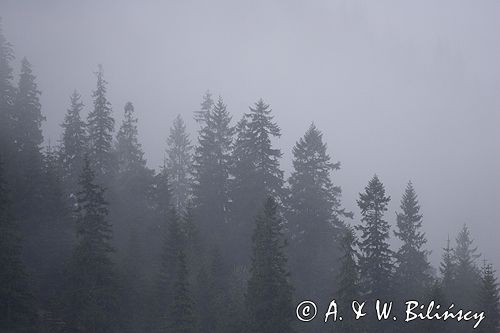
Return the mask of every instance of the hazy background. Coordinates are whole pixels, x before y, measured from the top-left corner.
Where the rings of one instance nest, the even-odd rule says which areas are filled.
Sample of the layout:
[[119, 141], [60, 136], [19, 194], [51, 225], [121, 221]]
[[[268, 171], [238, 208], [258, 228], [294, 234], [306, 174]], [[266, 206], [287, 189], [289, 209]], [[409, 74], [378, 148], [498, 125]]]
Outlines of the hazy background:
[[59, 138], [61, 121], [69, 104], [69, 96], [75, 87], [83, 95], [87, 111], [92, 107], [91, 92], [94, 88], [97, 64], [103, 64], [118, 129], [125, 102], [134, 102], [139, 120], [139, 131], [150, 167], [158, 167], [162, 161], [168, 130], [175, 115], [183, 115], [194, 138], [196, 126], [192, 120], [192, 112], [199, 109], [202, 94], [208, 89], [216, 96], [221, 93], [236, 121], [260, 96], [271, 105], [283, 134], [278, 143], [284, 153], [282, 166], [288, 173], [291, 166], [291, 148], [313, 120], [323, 132], [332, 157], [342, 162], [342, 169], [334, 175], [334, 181], [342, 186], [344, 205], [355, 212], [354, 224], [360, 220], [355, 200], [374, 173], [379, 175], [392, 199], [387, 217], [393, 226], [404, 186], [411, 178], [420, 197], [433, 263], [437, 263], [448, 234], [454, 239], [463, 222], [469, 224], [476, 243], [487, 258], [500, 268], [500, 27], [500, 1], [471, 1], [254, 1], [42, 1], [0, 0], [0, 9], [5, 35], [14, 46], [17, 66], [24, 55], [32, 62], [42, 95], [45, 138], [54, 144]]

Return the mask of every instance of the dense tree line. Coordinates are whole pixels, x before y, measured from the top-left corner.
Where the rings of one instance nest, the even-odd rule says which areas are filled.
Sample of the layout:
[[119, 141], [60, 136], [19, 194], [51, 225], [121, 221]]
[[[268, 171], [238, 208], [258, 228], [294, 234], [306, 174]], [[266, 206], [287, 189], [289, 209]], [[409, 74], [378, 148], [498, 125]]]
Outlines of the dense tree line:
[[[421, 227], [425, 223], [414, 184], [407, 183], [392, 232], [386, 214], [390, 198], [381, 179], [375, 174], [357, 200], [359, 212], [346, 212], [341, 203], [342, 192], [332, 176], [341, 166], [331, 158], [320, 130], [313, 123], [293, 148], [293, 168], [287, 180], [280, 166], [282, 152], [275, 144], [281, 133], [270, 106], [260, 98], [236, 124], [222, 97], [215, 99], [207, 91], [194, 117], [199, 127], [196, 137], [191, 137], [182, 116], [175, 117], [166, 143], [164, 164], [156, 170], [148, 168], [139, 137], [134, 105], [129, 101], [124, 107], [123, 120], [116, 132], [112, 105], [108, 98], [104, 69], [98, 66], [92, 105], [87, 108], [76, 90], [70, 97], [67, 111], [61, 125], [62, 134], [57, 144], [44, 148], [42, 128], [43, 116], [36, 79], [29, 61], [23, 58], [18, 81], [13, 76], [14, 50], [0, 31], [0, 332], [254, 332], [258, 333], [343, 331], [348, 332], [452, 332], [472, 330], [468, 323], [422, 322], [410, 325], [379, 322], [371, 318], [359, 322], [347, 316], [343, 322], [326, 324], [320, 319], [306, 325], [295, 318], [295, 304], [304, 299], [314, 299], [322, 309], [335, 297], [345, 309], [353, 299], [402, 301], [410, 298], [484, 310], [487, 316], [478, 331], [497, 332], [500, 321], [499, 291], [494, 267], [485, 260], [482, 264], [468, 227], [464, 225], [453, 245], [448, 238], [438, 271], [429, 264], [426, 236]], [[401, 245], [394, 250], [388, 242], [393, 235]]]

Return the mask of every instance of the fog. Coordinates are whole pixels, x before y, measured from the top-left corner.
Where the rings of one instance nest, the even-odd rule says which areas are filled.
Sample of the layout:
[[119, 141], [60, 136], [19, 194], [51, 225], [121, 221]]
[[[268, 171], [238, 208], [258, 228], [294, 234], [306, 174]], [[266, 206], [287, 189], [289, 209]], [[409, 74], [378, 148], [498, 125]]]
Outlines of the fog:
[[433, 264], [437, 264], [448, 235], [453, 239], [463, 224], [467, 223], [481, 252], [499, 267], [500, 199], [500, 1], [487, 1], [285, 1], [35, 1], [2, 0], [0, 4], [4, 33], [15, 49], [17, 69], [22, 55], [32, 62], [42, 96], [45, 139], [53, 144], [59, 139], [61, 123], [69, 103], [69, 96], [75, 88], [82, 94], [88, 111], [92, 105], [91, 92], [94, 88], [97, 65], [102, 63], [118, 127], [126, 101], [134, 102], [139, 121], [139, 133], [150, 167], [157, 168], [162, 162], [169, 128], [177, 113], [183, 116], [195, 142], [197, 126], [192, 119], [206, 90], [223, 97], [235, 123], [260, 96], [270, 104], [283, 133], [278, 143], [283, 152], [282, 166], [289, 174], [292, 147], [313, 121], [322, 132], [333, 160], [341, 162], [341, 170], [334, 175], [334, 182], [342, 186], [344, 206], [355, 213], [353, 223], [360, 221], [356, 199], [374, 173], [378, 174], [392, 199], [387, 216], [392, 226], [406, 182], [411, 179], [419, 196]]

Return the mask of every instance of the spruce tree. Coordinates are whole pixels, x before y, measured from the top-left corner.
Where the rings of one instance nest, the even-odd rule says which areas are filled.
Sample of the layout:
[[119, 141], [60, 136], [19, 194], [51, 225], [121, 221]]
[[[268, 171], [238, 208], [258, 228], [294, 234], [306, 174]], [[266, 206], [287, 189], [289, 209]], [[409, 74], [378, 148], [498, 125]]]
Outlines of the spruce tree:
[[77, 195], [77, 203], [75, 211], [78, 242], [74, 250], [68, 271], [68, 281], [66, 305], [67, 324], [71, 330], [79, 332], [114, 332], [117, 328], [116, 318], [117, 312], [117, 306], [116, 302], [117, 294], [116, 275], [111, 256], [113, 250], [110, 243], [112, 235], [111, 226], [107, 218], [108, 212], [108, 205], [104, 198], [104, 190], [101, 186], [96, 184], [96, 177], [88, 159], [85, 157], [83, 170], [80, 179], [80, 190]]
[[213, 102], [212, 94], [207, 90], [203, 96], [201, 106], [200, 104], [201, 108], [199, 111], [195, 111], [194, 118], [197, 122], [203, 122], [205, 121], [208, 114], [212, 109], [214, 105], [214, 100]]
[[277, 202], [270, 196], [266, 201], [262, 212], [257, 216], [255, 228], [252, 240], [253, 244], [251, 266], [246, 298], [249, 320], [248, 326], [249, 332], [268, 333], [285, 333], [292, 332], [291, 322], [293, 318], [292, 297], [292, 287], [289, 281], [289, 274], [287, 268], [287, 259], [284, 251], [286, 243], [283, 238], [281, 218], [279, 216]]
[[182, 118], [179, 114], [175, 119], [171, 128], [169, 137], [167, 141], [167, 166], [170, 178], [174, 205], [179, 212], [184, 210], [190, 195], [192, 180], [192, 146], [189, 137], [189, 135], [186, 131], [186, 127]]
[[[192, 306], [188, 288], [187, 276], [186, 249], [186, 235], [182, 227], [181, 221], [175, 208], [172, 207], [168, 213], [167, 228], [163, 244], [161, 256], [160, 269], [157, 281], [157, 290], [156, 294], [157, 304], [157, 320], [159, 320], [157, 326], [167, 331], [176, 332], [176, 329], [182, 330], [187, 325], [187, 321], [191, 321], [194, 327], [194, 321], [185, 319], [192, 316]], [[182, 309], [187, 310], [186, 317], [175, 318]]]
[[87, 124], [89, 140], [89, 157], [92, 163], [92, 168], [96, 174], [98, 180], [109, 185], [109, 177], [113, 176], [115, 165], [112, 152], [113, 144], [113, 135], [115, 122], [112, 116], [112, 110], [111, 105], [106, 96], [107, 90], [107, 83], [104, 78], [103, 69], [100, 64], [96, 73], [97, 81], [96, 89], [93, 91], [94, 107], [92, 111], [88, 113]]
[[[350, 309], [351, 305], [354, 300], [360, 301], [360, 296], [359, 285], [360, 281], [358, 264], [357, 262], [359, 255], [355, 249], [357, 240], [354, 230], [350, 226], [346, 227], [340, 242], [340, 248], [342, 252], [342, 255], [340, 259], [341, 264], [337, 276], [337, 284], [336, 299], [338, 299], [339, 309]], [[345, 312], [347, 310], [344, 310], [343, 320], [337, 323], [339, 330], [343, 332], [357, 332], [360, 328], [360, 322], [356, 321], [351, 313]]]
[[361, 240], [359, 246], [361, 251], [360, 266], [362, 279], [362, 286], [365, 292], [368, 293], [370, 299], [375, 299], [378, 297], [386, 298], [390, 290], [390, 282], [393, 268], [392, 261], [392, 252], [389, 247], [388, 243], [390, 226], [383, 216], [387, 209], [387, 205], [390, 201], [390, 197], [386, 196], [384, 186], [376, 174], [369, 182], [364, 193], [360, 193], [360, 197], [357, 203], [361, 211], [361, 224], [355, 228], [361, 232]]
[[15, 183], [14, 202], [19, 217], [23, 219], [32, 215], [36, 215], [41, 204], [41, 196], [42, 160], [41, 145], [43, 141], [42, 128], [41, 130], [42, 123], [45, 119], [41, 112], [41, 105], [39, 100], [40, 92], [37, 87], [35, 74], [34, 76], [31, 65], [25, 57], [21, 64], [21, 69], [19, 83], [14, 105], [13, 119], [15, 143], [15, 155], [13, 158], [15, 168], [14, 185]]
[[34, 240], [28, 249], [34, 261], [30, 268], [35, 279], [35, 295], [44, 307], [43, 311], [55, 312], [57, 310], [55, 305], [60, 295], [59, 289], [64, 278], [61, 263], [66, 262], [70, 257], [71, 250], [74, 245], [74, 226], [71, 216], [71, 209], [65, 196], [63, 185], [63, 173], [61, 163], [57, 149], [48, 146], [44, 153], [42, 175], [42, 203]]
[[81, 115], [84, 105], [81, 101], [81, 95], [75, 90], [70, 98], [70, 106], [67, 111], [62, 125], [63, 131], [60, 149], [60, 154], [64, 172], [64, 181], [67, 192], [71, 193], [75, 193], [77, 184], [78, 177], [83, 167], [83, 161], [87, 148], [86, 124], [82, 119]]
[[124, 118], [117, 135], [115, 147], [115, 153], [117, 164], [117, 172], [115, 176], [112, 211], [112, 215], [115, 222], [115, 239], [119, 245], [119, 249], [123, 249], [130, 238], [132, 230], [137, 233], [142, 234], [146, 226], [149, 219], [149, 202], [148, 197], [151, 192], [153, 184], [153, 171], [147, 168], [143, 150], [138, 138], [137, 119], [134, 114], [134, 108], [131, 102], [125, 104], [124, 113]]
[[482, 269], [478, 301], [477, 307], [480, 311], [484, 311], [485, 318], [478, 328], [478, 332], [497, 332], [500, 328], [500, 298], [498, 284], [492, 264], [484, 262], [485, 263]]
[[453, 248], [451, 246], [449, 236], [447, 242], [447, 246], [443, 249], [443, 253], [442, 258], [439, 269], [441, 276], [441, 284], [443, 288], [443, 292], [444, 292], [446, 296], [450, 296], [450, 292], [453, 290], [456, 273], [456, 266]]
[[232, 176], [233, 178], [231, 194], [232, 200], [232, 218], [234, 222], [233, 229], [234, 234], [233, 238], [234, 242], [232, 252], [238, 263], [245, 263], [250, 251], [250, 245], [248, 241], [251, 235], [252, 218], [260, 209], [267, 196], [271, 195], [281, 201], [283, 194], [283, 173], [279, 165], [279, 160], [282, 155], [281, 151], [273, 146], [271, 140], [280, 136], [280, 129], [273, 119], [269, 105], [260, 99], [241, 120], [237, 125], [236, 129], [237, 137], [234, 144]]
[[172, 192], [169, 177], [168, 171], [165, 163], [160, 169], [158, 173], [154, 177], [154, 182], [152, 194], [153, 209], [154, 209], [156, 215], [156, 219], [158, 223], [165, 223], [167, 220], [172, 207]]
[[[230, 126], [231, 118], [221, 97], [219, 97], [217, 103], [206, 111], [203, 118], [198, 121], [202, 124], [199, 132], [198, 145], [195, 152], [194, 163], [195, 178], [194, 191], [196, 206], [196, 214], [201, 225], [202, 231], [210, 235], [212, 241], [216, 241], [220, 242], [227, 227], [229, 204], [230, 199], [229, 194], [229, 175], [231, 164], [231, 148], [234, 131], [234, 128]], [[202, 109], [207, 107], [202, 105]]]
[[474, 246], [468, 227], [465, 224], [456, 238], [456, 245], [454, 251], [454, 258], [456, 265], [454, 287], [451, 299], [458, 305], [465, 307], [473, 307], [477, 288], [478, 288], [478, 281], [480, 281], [480, 272], [475, 261], [481, 256], [477, 252], [477, 247]]
[[186, 333], [193, 333], [196, 326], [193, 311], [193, 304], [189, 288], [188, 273], [186, 258], [183, 250], [181, 248], [177, 253], [177, 266], [175, 280], [173, 287], [173, 300], [170, 306], [168, 318], [168, 330], [165, 332]]
[[141, 168], [144, 168], [146, 164], [144, 157], [144, 152], [142, 151], [142, 147], [138, 140], [138, 134], [137, 125], [138, 121], [134, 114], [134, 107], [131, 102], [127, 102], [124, 108], [124, 117], [120, 128], [117, 134], [116, 151], [119, 172], [134, 171]]
[[121, 265], [127, 273], [126, 288], [123, 294], [122, 306], [133, 312], [133, 316], [127, 314], [123, 321], [130, 322], [129, 328], [135, 327], [138, 331], [144, 327], [145, 319], [145, 311], [147, 299], [145, 294], [148, 269], [154, 261], [148, 254], [155, 249], [151, 245], [155, 239], [150, 236], [153, 219], [151, 208], [150, 195], [153, 188], [153, 171], [147, 168], [142, 147], [139, 142], [137, 125], [138, 121], [134, 113], [134, 105], [130, 102], [126, 102], [124, 109], [124, 117], [116, 137], [115, 147], [114, 151], [117, 164], [117, 170], [112, 188], [113, 192], [110, 208], [114, 229], [114, 239]]
[[395, 274], [396, 279], [400, 296], [404, 300], [411, 296], [415, 298], [424, 296], [424, 291], [429, 285], [431, 281], [429, 273], [430, 269], [430, 265], [427, 258], [428, 252], [423, 247], [427, 241], [424, 234], [421, 230], [422, 224], [422, 216], [419, 205], [417, 195], [411, 182], [409, 182], [402, 197], [400, 208], [401, 212], [397, 214], [397, 230], [394, 231], [395, 236], [401, 240], [402, 244], [398, 251], [395, 254], [397, 268]]
[[294, 241], [291, 247], [291, 265], [298, 294], [305, 297], [319, 298], [323, 295], [333, 291], [331, 281], [335, 279], [335, 272], [338, 267], [337, 263], [340, 256], [338, 246], [337, 236], [343, 232], [343, 225], [341, 219], [347, 215], [340, 205], [341, 188], [333, 184], [331, 177], [332, 172], [340, 168], [340, 163], [333, 163], [327, 152], [327, 147], [323, 140], [321, 133], [313, 123], [304, 135], [296, 144], [293, 149], [293, 170], [288, 182], [290, 186], [290, 195], [287, 201], [288, 209], [286, 214], [289, 227]]
[[17, 226], [12, 214], [10, 196], [4, 177], [4, 172], [2, 163], [0, 160], [0, 330], [3, 332], [31, 332], [35, 330], [36, 316], [34, 300], [29, 290], [27, 281], [28, 277], [21, 259], [21, 240], [18, 233]]
[[[0, 154], [3, 156], [4, 160], [10, 160], [13, 153], [14, 139], [13, 107], [15, 96], [15, 89], [12, 83], [13, 77], [13, 70], [10, 63], [14, 60], [14, 53], [11, 44], [6, 39], [3, 33], [2, 21], [0, 17]], [[5, 172], [9, 171], [9, 165], [5, 165], [6, 169]]]

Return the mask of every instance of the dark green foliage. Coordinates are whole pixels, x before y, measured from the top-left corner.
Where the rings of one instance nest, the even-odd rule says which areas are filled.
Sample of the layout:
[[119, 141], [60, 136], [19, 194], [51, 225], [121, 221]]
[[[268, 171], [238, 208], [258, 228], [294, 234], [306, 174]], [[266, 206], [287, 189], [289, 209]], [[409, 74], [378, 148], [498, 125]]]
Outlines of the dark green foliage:
[[234, 128], [230, 126], [231, 118], [221, 97], [219, 97], [217, 103], [212, 107], [205, 111], [203, 118], [199, 119], [201, 126], [199, 131], [198, 146], [196, 147], [194, 168], [195, 172], [195, 178], [194, 191], [196, 202], [196, 214], [200, 222], [202, 230], [209, 233], [211, 240], [220, 242], [227, 227], [229, 204], [230, 199], [229, 194], [229, 175], [231, 163], [231, 146], [234, 132]]
[[192, 169], [192, 148], [188, 133], [186, 131], [186, 127], [182, 118], [179, 114], [175, 119], [171, 128], [169, 137], [167, 141], [167, 167], [171, 185], [173, 204], [180, 213], [185, 209], [185, 204], [187, 203], [190, 196], [193, 170]]
[[262, 333], [285, 333], [292, 332], [291, 323], [293, 317], [292, 294], [293, 289], [289, 281], [289, 274], [287, 268], [287, 259], [284, 251], [286, 243], [283, 238], [282, 229], [282, 221], [277, 211], [278, 207], [274, 199], [270, 197], [266, 201], [262, 212], [257, 216], [255, 228], [252, 238], [253, 245], [251, 266], [246, 299], [249, 318], [248, 326], [249, 332]]
[[9, 194], [5, 180], [2, 162], [0, 160], [0, 331], [5, 332], [35, 332], [36, 316], [34, 304], [34, 299], [28, 290], [27, 277], [23, 263], [21, 261], [21, 241], [18, 234], [17, 226], [12, 214]]
[[485, 319], [478, 328], [478, 332], [497, 332], [500, 328], [500, 298], [498, 284], [493, 267], [491, 264], [485, 262], [481, 274], [480, 288], [478, 294], [479, 298], [477, 308], [485, 313]]
[[390, 196], [386, 196], [384, 186], [376, 175], [369, 181], [364, 193], [360, 193], [360, 197], [357, 202], [362, 214], [361, 223], [355, 228], [361, 232], [361, 240], [359, 244], [361, 252], [360, 265], [362, 280], [362, 285], [364, 292], [368, 294], [370, 299], [376, 299], [376, 297], [382, 297], [387, 298], [391, 289], [390, 284], [392, 273], [392, 252], [389, 247], [388, 241], [389, 237], [389, 224], [384, 219], [383, 215], [387, 209], [387, 205], [390, 200]]
[[81, 116], [84, 105], [81, 101], [81, 95], [75, 90], [70, 98], [70, 106], [67, 111], [62, 125], [63, 131], [60, 149], [60, 156], [64, 173], [64, 183], [69, 192], [77, 190], [76, 189], [78, 177], [83, 167], [83, 161], [87, 148], [88, 139], [86, 133], [86, 125]]
[[290, 194], [287, 203], [288, 209], [286, 213], [292, 241], [290, 250], [293, 277], [299, 298], [304, 297], [320, 298], [324, 295], [333, 292], [331, 281], [335, 280], [335, 272], [338, 268], [339, 249], [337, 236], [342, 232], [343, 227], [341, 218], [347, 215], [341, 208], [340, 200], [341, 188], [332, 184], [331, 173], [340, 168], [340, 163], [332, 163], [327, 151], [327, 147], [322, 138], [322, 133], [312, 124], [303, 137], [296, 144], [293, 149], [293, 171], [288, 181], [290, 185]]
[[117, 293], [116, 274], [111, 258], [112, 248], [110, 243], [112, 235], [111, 226], [107, 219], [108, 211], [107, 204], [104, 199], [104, 189], [95, 183], [95, 175], [87, 158], [84, 162], [84, 167], [80, 179], [80, 190], [77, 196], [77, 206], [75, 211], [78, 241], [68, 268], [68, 282], [66, 304], [66, 318], [68, 327], [74, 332], [114, 332], [117, 328], [116, 318], [117, 314]]
[[401, 212], [397, 214], [397, 230], [393, 233], [401, 240], [402, 245], [395, 254], [397, 268], [395, 274], [396, 284], [398, 285], [401, 299], [404, 300], [412, 297], [414, 299], [424, 296], [424, 291], [431, 281], [429, 274], [430, 270], [430, 266], [427, 259], [428, 253], [423, 247], [427, 241], [424, 234], [421, 230], [422, 224], [422, 216], [416, 193], [411, 182], [409, 182], [403, 195], [400, 206]]
[[91, 160], [93, 170], [95, 170], [98, 180], [109, 182], [109, 177], [112, 176], [115, 165], [114, 157], [112, 153], [113, 135], [115, 122], [112, 116], [112, 110], [111, 105], [106, 96], [107, 90], [107, 83], [104, 78], [102, 66], [99, 67], [96, 73], [97, 79], [97, 84], [96, 88], [93, 92], [94, 106], [93, 110], [88, 115], [87, 121], [89, 142], [89, 159]]

